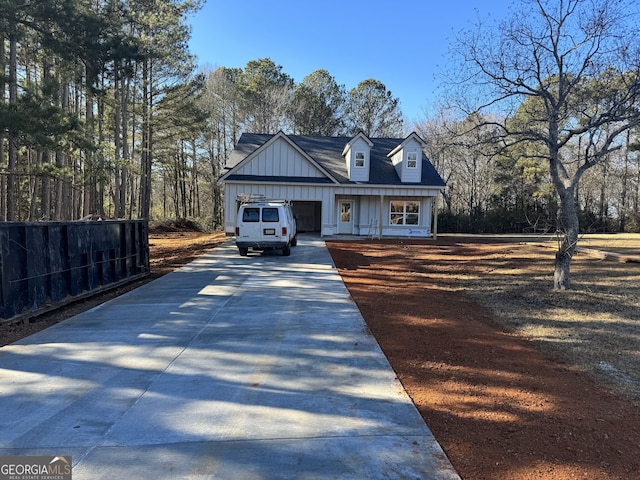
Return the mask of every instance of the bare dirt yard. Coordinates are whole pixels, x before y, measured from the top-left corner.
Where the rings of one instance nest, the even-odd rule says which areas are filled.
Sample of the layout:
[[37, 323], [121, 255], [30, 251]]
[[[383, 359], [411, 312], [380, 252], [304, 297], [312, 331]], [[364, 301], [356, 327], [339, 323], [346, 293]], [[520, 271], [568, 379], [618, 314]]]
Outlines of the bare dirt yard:
[[[640, 479], [640, 263], [603, 260], [603, 253], [580, 253], [573, 259], [574, 290], [567, 292], [552, 291], [554, 243], [538, 244], [443, 236], [436, 241], [400, 240], [328, 243], [333, 259], [368, 325], [431, 430], [463, 479]], [[626, 240], [602, 238], [582, 241], [587, 247], [636, 255], [640, 252], [640, 236]]]
[[[631, 479], [640, 477], [640, 263], [626, 263], [601, 252], [640, 255], [640, 236], [585, 237], [581, 245], [601, 251], [580, 252], [573, 261], [574, 289], [568, 292], [552, 291], [553, 243], [522, 243], [513, 239], [491, 240], [449, 236], [433, 241], [404, 240], [327, 242], [333, 259], [370, 329], [425, 420], [463, 479], [515, 480], [534, 479]], [[224, 235], [189, 232], [154, 232], [150, 237], [152, 275], [147, 279], [47, 315], [35, 323], [0, 326], [0, 345], [7, 344], [179, 267], [225, 240]]]

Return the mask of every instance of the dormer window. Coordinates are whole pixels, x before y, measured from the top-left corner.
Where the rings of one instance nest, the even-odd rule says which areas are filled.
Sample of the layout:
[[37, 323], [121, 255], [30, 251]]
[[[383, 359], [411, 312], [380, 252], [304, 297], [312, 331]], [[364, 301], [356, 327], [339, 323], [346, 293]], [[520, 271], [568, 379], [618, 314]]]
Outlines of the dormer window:
[[373, 144], [364, 133], [360, 132], [347, 143], [344, 148], [342, 154], [345, 160], [347, 168], [348, 179], [353, 182], [368, 182], [369, 178], [371, 162], [371, 151]]
[[417, 168], [417, 153], [415, 152], [408, 152], [407, 157], [407, 168]]
[[425, 146], [425, 142], [416, 134], [412, 132], [402, 143], [398, 145], [386, 155], [390, 159], [402, 183], [419, 183], [422, 178], [422, 172], [423, 150]]

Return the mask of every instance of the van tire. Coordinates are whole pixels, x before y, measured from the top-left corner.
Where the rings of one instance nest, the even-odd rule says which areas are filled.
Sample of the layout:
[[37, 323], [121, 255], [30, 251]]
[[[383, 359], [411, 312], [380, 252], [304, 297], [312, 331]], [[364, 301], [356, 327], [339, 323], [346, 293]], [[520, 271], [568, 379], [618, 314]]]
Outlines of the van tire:
[[248, 248], [244, 248], [240, 247], [238, 248], [240, 256], [247, 256], [248, 252]]
[[293, 247], [297, 246], [297, 235], [295, 235], [292, 240], [291, 242], [291, 246]]
[[291, 249], [289, 245], [288, 245], [282, 249], [282, 255], [285, 256], [290, 256], [291, 252]]

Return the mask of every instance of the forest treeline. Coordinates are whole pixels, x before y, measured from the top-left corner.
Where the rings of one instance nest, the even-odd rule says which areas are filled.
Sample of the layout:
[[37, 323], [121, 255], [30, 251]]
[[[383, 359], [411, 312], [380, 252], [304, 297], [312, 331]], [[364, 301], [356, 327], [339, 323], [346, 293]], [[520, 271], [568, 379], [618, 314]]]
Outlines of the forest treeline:
[[[188, 49], [189, 32], [188, 17], [202, 6], [199, 0], [44, 0], [37, 2], [0, 1], [0, 159], [0, 221], [74, 220], [93, 215], [118, 218], [193, 218], [209, 229], [223, 224], [222, 190], [217, 180], [236, 141], [243, 132], [318, 135], [353, 135], [361, 130], [371, 137], [399, 137], [415, 131], [427, 142], [426, 153], [448, 185], [440, 205], [439, 231], [480, 232], [555, 231], [558, 206], [547, 163], [524, 143], [506, 148], [494, 131], [490, 117], [473, 114], [461, 117], [443, 106], [413, 125], [403, 118], [400, 102], [382, 82], [368, 78], [349, 90], [322, 67], [297, 82], [269, 57], [252, 60], [243, 68], [198, 69]], [[637, 130], [631, 129], [618, 149], [585, 174], [575, 196], [582, 229], [593, 231], [640, 231], [640, 168], [637, 151]], [[527, 123], [532, 110], [525, 100], [509, 121]], [[575, 145], [576, 160], [580, 155], [581, 145]]]

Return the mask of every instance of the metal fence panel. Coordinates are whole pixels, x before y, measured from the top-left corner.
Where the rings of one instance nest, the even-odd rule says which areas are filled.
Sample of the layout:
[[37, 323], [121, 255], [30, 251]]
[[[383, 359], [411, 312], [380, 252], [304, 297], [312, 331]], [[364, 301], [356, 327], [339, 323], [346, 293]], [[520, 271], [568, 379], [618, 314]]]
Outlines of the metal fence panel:
[[4, 222], [0, 224], [0, 322], [34, 314], [40, 311], [124, 282], [150, 273], [149, 262], [148, 222], [140, 220], [115, 220], [90, 222], [42, 222], [36, 223]]

